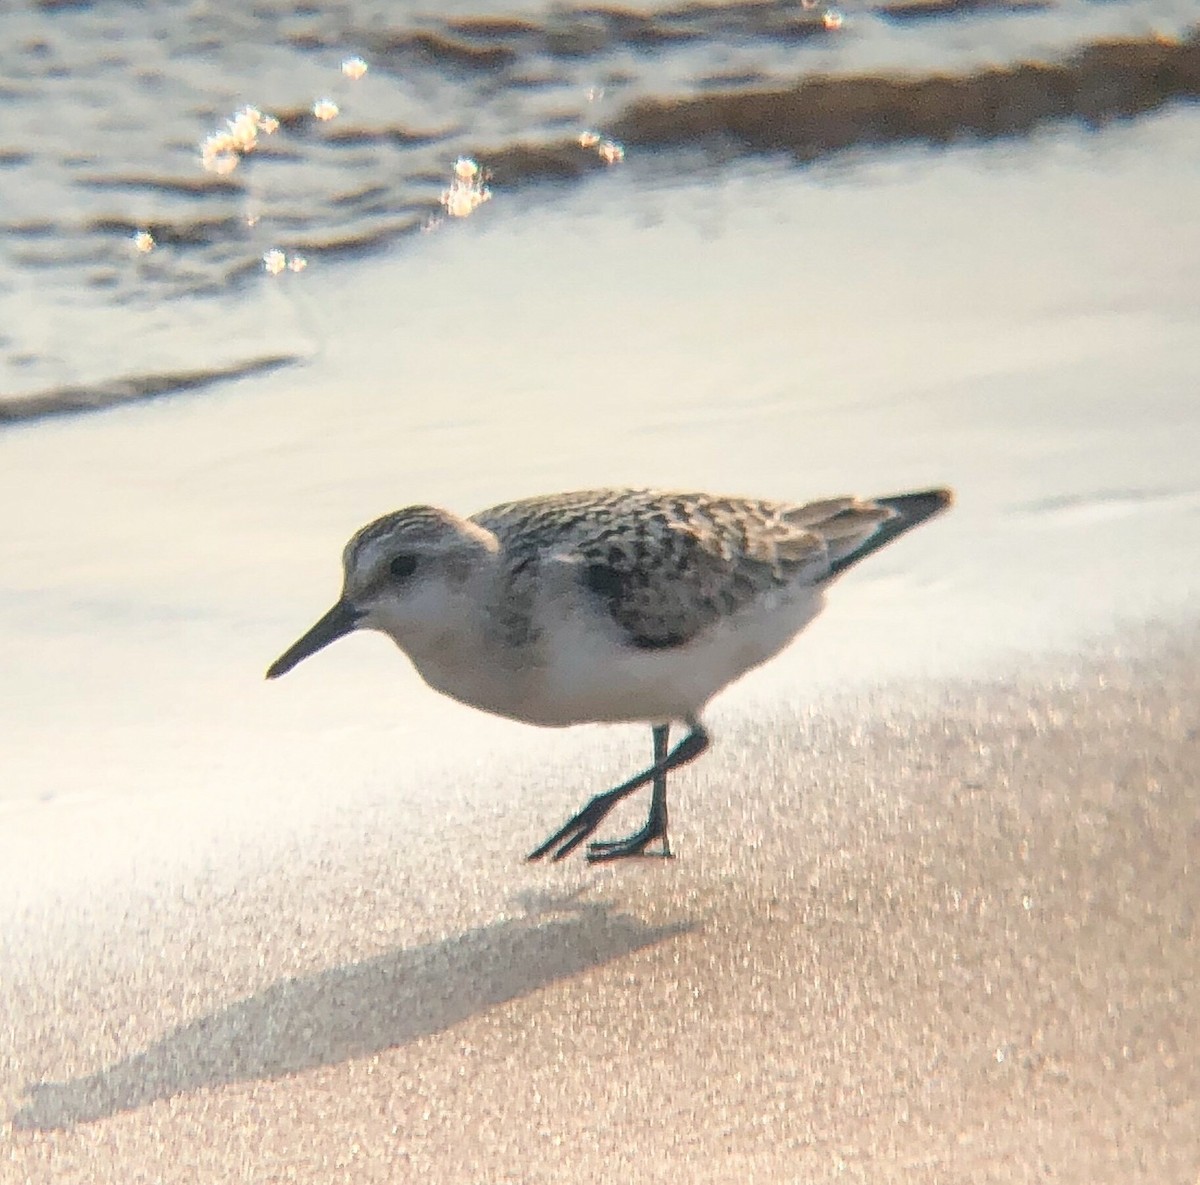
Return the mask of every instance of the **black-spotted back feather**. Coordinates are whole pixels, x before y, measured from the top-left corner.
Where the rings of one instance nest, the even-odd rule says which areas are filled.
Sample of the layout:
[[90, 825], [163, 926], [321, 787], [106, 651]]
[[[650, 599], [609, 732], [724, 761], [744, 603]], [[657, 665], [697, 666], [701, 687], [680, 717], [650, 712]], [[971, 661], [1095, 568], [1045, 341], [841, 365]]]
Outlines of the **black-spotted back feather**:
[[[684, 645], [722, 619], [736, 614], [767, 593], [796, 583], [815, 584], [840, 572], [874, 547], [873, 538], [906, 513], [886, 500], [862, 501], [847, 497], [801, 505], [691, 493], [621, 489], [584, 491], [507, 503], [472, 515], [472, 520], [496, 534], [510, 559], [510, 583], [503, 594], [511, 632], [529, 627], [537, 567], [549, 557], [576, 565], [580, 581], [607, 611], [633, 647], [651, 649]], [[933, 495], [911, 495], [889, 500], [894, 503]], [[903, 530], [921, 520], [917, 518], [898, 528]]]

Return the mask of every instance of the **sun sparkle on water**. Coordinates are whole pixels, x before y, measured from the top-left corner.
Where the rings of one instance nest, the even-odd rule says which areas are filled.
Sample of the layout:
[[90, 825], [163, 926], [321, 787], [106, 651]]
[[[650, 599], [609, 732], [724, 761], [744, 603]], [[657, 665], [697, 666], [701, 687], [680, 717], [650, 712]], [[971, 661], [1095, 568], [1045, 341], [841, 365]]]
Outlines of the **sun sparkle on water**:
[[308, 265], [307, 259], [301, 255], [288, 256], [283, 250], [276, 248], [264, 253], [262, 257], [264, 270], [270, 275], [275, 276], [286, 270], [295, 273], [305, 270]]
[[442, 206], [451, 217], [466, 218], [491, 198], [492, 194], [486, 183], [487, 175], [475, 160], [464, 157], [457, 159], [453, 167], [453, 176], [450, 186], [442, 192], [440, 200]]
[[279, 120], [248, 104], [227, 121], [224, 129], [208, 136], [201, 145], [201, 163], [205, 170], [221, 175], [232, 173], [242, 157], [257, 148], [259, 134], [272, 135], [279, 127]]
[[[225, 127], [207, 136], [200, 146], [201, 165], [207, 171], [223, 177], [231, 174], [243, 158], [258, 147], [260, 137], [275, 133], [280, 127], [279, 120], [253, 105], [246, 105], [225, 121]], [[463, 156], [454, 161], [450, 183], [440, 196], [440, 205], [449, 217], [461, 219], [469, 216], [493, 196], [487, 183], [491, 175], [472, 158]], [[286, 271], [297, 273], [308, 268], [308, 259], [298, 254], [289, 256], [282, 248], [272, 247], [261, 254], [263, 271], [274, 278]], [[595, 151], [610, 164], [624, 157], [624, 148], [594, 133], [591, 140], [579, 139], [582, 145]], [[324, 95], [312, 101], [310, 111], [315, 120], [327, 123], [341, 115], [341, 107], [335, 99]], [[368, 72], [369, 66], [363, 58], [354, 54], [340, 63], [340, 73], [352, 82], [357, 82]], [[147, 254], [156, 248], [156, 244], [149, 230], [143, 229], [132, 235], [135, 252]], [[254, 210], [243, 218], [247, 227], [254, 228], [263, 220], [260, 211]], [[424, 229], [433, 230], [442, 219], [429, 220]], [[603, 92], [589, 92], [589, 101], [598, 98]]]

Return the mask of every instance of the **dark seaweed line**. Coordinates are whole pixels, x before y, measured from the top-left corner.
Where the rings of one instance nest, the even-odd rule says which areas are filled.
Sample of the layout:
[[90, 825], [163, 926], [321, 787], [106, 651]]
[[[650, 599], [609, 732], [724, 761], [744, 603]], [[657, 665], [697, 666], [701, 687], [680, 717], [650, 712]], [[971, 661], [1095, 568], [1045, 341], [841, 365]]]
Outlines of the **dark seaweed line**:
[[9, 399], [0, 398], [0, 425], [26, 422], [62, 415], [106, 410], [130, 402], [162, 397], [204, 388], [246, 377], [268, 373], [301, 360], [298, 355], [277, 355], [239, 363], [221, 369], [149, 375], [119, 379], [88, 386], [58, 388]]
[[1117, 39], [1094, 42], [1059, 63], [1026, 62], [963, 76], [901, 77], [812, 77], [775, 92], [711, 94], [687, 99], [639, 101], [628, 108], [607, 131], [627, 146], [670, 147], [719, 140], [755, 151], [786, 151], [806, 161], [855, 146], [876, 146], [909, 141], [945, 143], [967, 138], [989, 139], [1020, 135], [1053, 120], [1077, 119], [1092, 126], [1144, 114], [1176, 100], [1200, 97], [1200, 33], [1197, 29], [1184, 41]]
[[[729, 91], [682, 98], [645, 99], [629, 105], [604, 132], [628, 148], [691, 149], [716, 146], [723, 161], [742, 153], [785, 151], [805, 163], [855, 147], [877, 147], [908, 142], [943, 144], [970, 139], [1016, 138], [1052, 121], [1076, 119], [1094, 127], [1158, 110], [1170, 102], [1200, 97], [1200, 26], [1183, 40], [1115, 38], [1086, 45], [1061, 62], [1024, 62], [959, 76], [812, 76], [775, 91]], [[579, 179], [610, 168], [595, 152], [581, 148], [576, 139], [478, 146], [471, 154], [485, 166], [494, 188], [511, 191], [529, 184]]]
[[[878, 147], [909, 142], [940, 144], [1020, 136], [1050, 122], [1074, 119], [1093, 127], [1149, 113], [1172, 102], [1200, 97], [1200, 29], [1182, 41], [1121, 39], [1094, 42], [1059, 63], [1025, 62], [960, 76], [814, 76], [774, 91], [731, 91], [679, 98], [641, 100], [627, 107], [604, 131], [627, 148], [670, 150], [714, 146], [723, 161], [744, 153], [785, 152], [805, 163], [855, 147]], [[547, 143], [525, 143], [476, 152], [497, 187], [513, 188], [534, 182], [570, 180], [608, 168], [595, 153], [582, 150], [574, 139]]]

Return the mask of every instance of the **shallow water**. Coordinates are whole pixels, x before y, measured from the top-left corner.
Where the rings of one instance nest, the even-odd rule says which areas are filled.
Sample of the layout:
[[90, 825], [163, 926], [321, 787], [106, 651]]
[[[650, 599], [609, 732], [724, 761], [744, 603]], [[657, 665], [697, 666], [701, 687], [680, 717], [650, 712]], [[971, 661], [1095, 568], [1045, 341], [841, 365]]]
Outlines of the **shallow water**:
[[[1200, 93], [1200, 42], [1179, 42], [1196, 18], [1192, 3], [847, 4], [653, 5], [643, 9], [533, 4], [423, 7], [355, 2], [308, 7], [256, 5], [251, 13], [191, 0], [136, 9], [117, 3], [52, 4], [5, 14], [0, 56], [4, 102], [0, 107], [0, 418], [135, 398], [313, 355], [321, 330], [282, 334], [271, 323], [272, 305], [293, 276], [265, 276], [261, 256], [274, 249], [317, 265], [379, 251], [437, 222], [455, 158], [478, 157], [497, 201], [536, 206], [529, 183], [576, 180], [607, 168], [599, 153], [613, 136], [647, 180], [694, 176], [708, 162], [779, 149], [809, 158], [881, 141], [1007, 135], [1061, 116], [1096, 124]], [[225, 177], [202, 169], [199, 146], [247, 103], [282, 121]], [[352, 82], [339, 67], [360, 54], [369, 72]], [[338, 104], [336, 119], [315, 119], [312, 104], [323, 98]], [[133, 243], [139, 231], [153, 236], [155, 250], [139, 255]]]

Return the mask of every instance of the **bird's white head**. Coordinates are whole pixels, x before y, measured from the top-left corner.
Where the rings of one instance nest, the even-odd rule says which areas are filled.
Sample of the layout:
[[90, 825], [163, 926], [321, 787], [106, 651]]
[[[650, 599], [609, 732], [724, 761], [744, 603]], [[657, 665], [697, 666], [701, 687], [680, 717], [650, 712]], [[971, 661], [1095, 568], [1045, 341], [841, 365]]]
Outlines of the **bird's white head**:
[[355, 629], [376, 629], [389, 635], [410, 655], [436, 649], [441, 638], [462, 633], [479, 603], [478, 582], [488, 579], [500, 546], [495, 536], [485, 529], [446, 511], [426, 506], [414, 506], [387, 515], [358, 530], [343, 551], [343, 591], [335, 606], [269, 667], [267, 678], [278, 677], [318, 650]]

